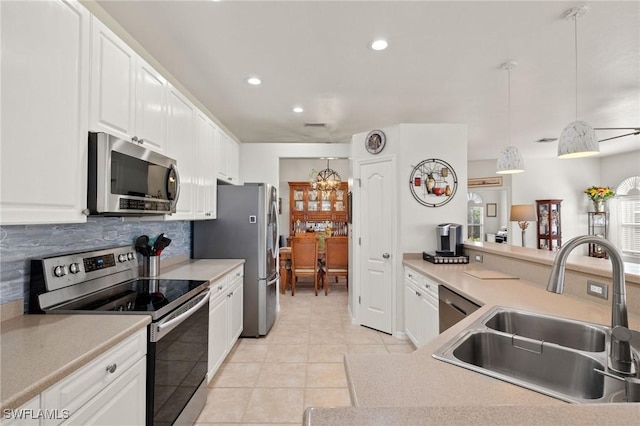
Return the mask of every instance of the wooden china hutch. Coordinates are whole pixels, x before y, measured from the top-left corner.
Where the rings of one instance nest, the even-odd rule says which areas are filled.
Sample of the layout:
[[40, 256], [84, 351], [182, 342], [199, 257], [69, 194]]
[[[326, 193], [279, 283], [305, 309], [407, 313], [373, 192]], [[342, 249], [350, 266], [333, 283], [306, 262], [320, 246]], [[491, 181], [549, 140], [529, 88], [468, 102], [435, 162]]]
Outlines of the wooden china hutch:
[[553, 251], [559, 250], [562, 244], [561, 221], [561, 204], [562, 200], [558, 199], [551, 199], [547, 200], [536, 200], [536, 209], [538, 218], [537, 227], [537, 234], [538, 248]]
[[330, 225], [333, 235], [347, 235], [348, 195], [348, 185], [345, 181], [334, 191], [324, 192], [316, 189], [308, 182], [289, 182], [290, 206], [290, 223], [289, 234], [293, 235], [300, 232], [304, 232], [317, 224]]

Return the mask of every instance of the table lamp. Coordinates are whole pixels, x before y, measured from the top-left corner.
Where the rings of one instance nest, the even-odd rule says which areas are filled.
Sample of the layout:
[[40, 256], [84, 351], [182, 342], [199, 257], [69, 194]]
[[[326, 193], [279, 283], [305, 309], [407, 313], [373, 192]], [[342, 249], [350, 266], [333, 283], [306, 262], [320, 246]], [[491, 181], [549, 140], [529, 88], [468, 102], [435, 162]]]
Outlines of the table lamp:
[[537, 219], [536, 213], [534, 205], [512, 205], [510, 215], [510, 221], [517, 221], [519, 226], [522, 231], [522, 247], [525, 247], [525, 232], [529, 224], [528, 221], [536, 221]]

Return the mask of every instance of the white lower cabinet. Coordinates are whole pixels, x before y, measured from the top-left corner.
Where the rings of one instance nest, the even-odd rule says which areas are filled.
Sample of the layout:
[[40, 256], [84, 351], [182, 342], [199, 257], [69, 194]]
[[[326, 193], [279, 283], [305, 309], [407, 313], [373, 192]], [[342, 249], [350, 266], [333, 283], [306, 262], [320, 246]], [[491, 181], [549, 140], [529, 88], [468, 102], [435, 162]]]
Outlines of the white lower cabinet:
[[239, 266], [232, 271], [210, 285], [211, 293], [209, 319], [208, 377], [208, 382], [210, 382], [226, 357], [233, 347], [241, 333], [243, 328], [243, 266]]
[[439, 334], [438, 301], [438, 286], [433, 282], [424, 276], [405, 266], [404, 280], [405, 292], [405, 327], [407, 335], [414, 345], [418, 348], [429, 342]]
[[39, 416], [33, 415], [31, 413], [39, 414], [40, 406], [40, 394], [15, 410], [4, 410], [2, 418], [0, 421], [0, 426], [40, 426], [40, 421]]
[[42, 426], [55, 425], [141, 425], [145, 424], [146, 402], [146, 359], [147, 337], [145, 328], [40, 394], [40, 409], [49, 415], [41, 421]]

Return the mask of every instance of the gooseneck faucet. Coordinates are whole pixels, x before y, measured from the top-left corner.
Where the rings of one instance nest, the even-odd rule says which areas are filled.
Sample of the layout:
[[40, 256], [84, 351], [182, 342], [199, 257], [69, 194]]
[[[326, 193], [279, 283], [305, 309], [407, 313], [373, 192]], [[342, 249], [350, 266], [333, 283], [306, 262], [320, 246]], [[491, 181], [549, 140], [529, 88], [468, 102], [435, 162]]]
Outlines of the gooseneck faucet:
[[609, 368], [621, 374], [628, 375], [636, 374], [630, 343], [632, 335], [628, 328], [628, 319], [626, 301], [626, 293], [624, 271], [624, 264], [621, 256], [616, 247], [609, 241], [601, 237], [586, 235], [573, 238], [563, 245], [557, 253], [551, 271], [547, 287], [547, 291], [558, 293], [563, 293], [566, 262], [571, 251], [580, 245], [592, 243], [603, 247], [608, 254], [612, 264], [613, 274], [613, 288], [611, 326], [612, 330], [609, 351]]

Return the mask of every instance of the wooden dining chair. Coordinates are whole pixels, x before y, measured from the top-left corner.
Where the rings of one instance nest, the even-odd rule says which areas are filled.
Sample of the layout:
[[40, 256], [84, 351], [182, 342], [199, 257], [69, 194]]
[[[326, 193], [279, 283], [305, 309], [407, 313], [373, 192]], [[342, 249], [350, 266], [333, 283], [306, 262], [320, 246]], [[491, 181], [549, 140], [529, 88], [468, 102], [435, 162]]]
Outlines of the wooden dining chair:
[[328, 295], [329, 281], [329, 276], [334, 276], [337, 283], [338, 281], [338, 277], [342, 276], [346, 278], [347, 290], [348, 288], [348, 237], [331, 237], [325, 239], [325, 262], [323, 268], [323, 272], [322, 276], [323, 280], [323, 286], [325, 291], [325, 295]]
[[313, 277], [315, 294], [317, 297], [320, 269], [318, 263], [318, 242], [316, 238], [294, 237], [292, 241], [291, 257], [292, 261], [291, 267], [292, 275], [291, 285], [292, 293], [294, 297], [298, 277]]

